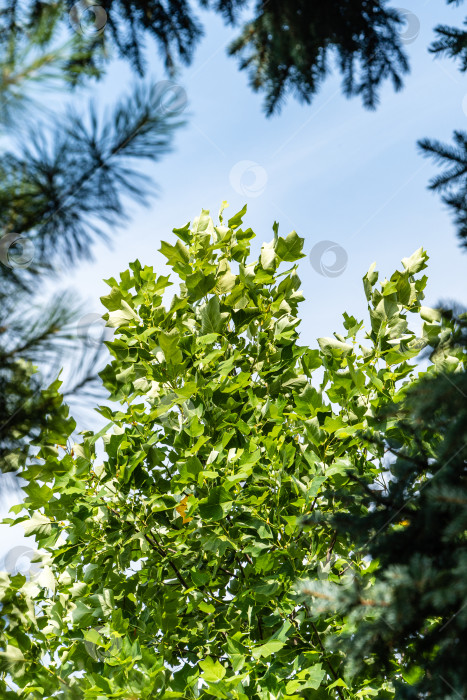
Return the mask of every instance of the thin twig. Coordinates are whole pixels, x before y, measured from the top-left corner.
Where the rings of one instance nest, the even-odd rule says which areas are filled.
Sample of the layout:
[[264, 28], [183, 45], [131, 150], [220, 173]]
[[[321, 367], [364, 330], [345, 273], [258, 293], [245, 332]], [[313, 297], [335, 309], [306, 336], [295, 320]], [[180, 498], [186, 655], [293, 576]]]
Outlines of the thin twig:
[[337, 539], [337, 529], [334, 533], [333, 538], [329, 547], [326, 554], [326, 563], [329, 563], [333, 549], [336, 543]]
[[146, 534], [144, 536], [146, 540], [162, 557], [166, 558], [168, 562], [173, 570], [176, 576], [185, 589], [189, 589], [189, 586], [185, 580], [175, 564], [161, 547]]

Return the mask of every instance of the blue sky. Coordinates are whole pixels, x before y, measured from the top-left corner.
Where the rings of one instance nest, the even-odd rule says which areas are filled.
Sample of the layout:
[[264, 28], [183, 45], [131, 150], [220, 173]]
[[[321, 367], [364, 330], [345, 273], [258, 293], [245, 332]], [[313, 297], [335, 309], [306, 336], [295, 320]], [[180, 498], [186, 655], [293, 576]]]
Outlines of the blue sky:
[[[438, 0], [404, 2], [406, 7], [420, 19], [420, 34], [407, 48], [413, 66], [403, 91], [395, 94], [388, 84], [381, 93], [381, 103], [376, 112], [365, 111], [359, 99], [348, 100], [341, 96], [339, 76], [328, 79], [310, 107], [290, 99], [277, 117], [265, 118], [262, 107], [263, 96], [250, 91], [246, 74], [239, 71], [235, 60], [226, 56], [226, 46], [235, 33], [212, 13], [202, 12], [206, 32], [190, 68], [181, 70], [177, 81], [187, 92], [189, 103], [185, 112], [188, 124], [176, 134], [174, 153], [145, 169], [160, 185], [159, 197], [146, 209], [132, 206], [132, 221], [115, 235], [111, 252], [103, 243], [94, 246], [95, 262], [62, 269], [62, 277], [53, 286], [74, 286], [85, 299], [85, 314], [103, 311], [98, 298], [108, 290], [102, 279], [118, 275], [135, 258], [164, 272], [164, 258], [157, 252], [161, 240], [173, 240], [172, 228], [184, 225], [204, 208], [216, 216], [222, 200], [228, 200], [232, 215], [246, 203], [249, 207], [245, 222], [257, 232], [256, 253], [262, 242], [272, 239], [272, 224], [277, 219], [282, 236], [294, 229], [304, 238], [307, 255], [317, 242], [329, 239], [345, 249], [348, 257], [345, 272], [332, 278], [316, 273], [307, 257], [301, 261], [299, 271], [306, 300], [302, 306], [302, 342], [314, 345], [317, 337], [339, 332], [344, 310], [366, 320], [366, 308], [361, 279], [374, 260], [383, 277], [391, 274], [405, 257], [422, 245], [430, 254], [427, 306], [443, 298], [465, 302], [466, 257], [459, 248], [452, 223], [438, 196], [425, 189], [435, 168], [416, 151], [416, 139], [427, 136], [449, 141], [454, 129], [467, 129], [467, 79], [449, 59], [433, 59], [426, 49], [433, 37], [433, 27], [439, 22], [462, 25], [463, 11]], [[136, 80], [125, 63], [115, 61], [105, 81], [87, 90], [101, 104], [110, 104]], [[156, 80], [166, 79], [159, 58], [151, 58], [151, 76]], [[241, 178], [238, 173], [244, 160], [257, 164]]]

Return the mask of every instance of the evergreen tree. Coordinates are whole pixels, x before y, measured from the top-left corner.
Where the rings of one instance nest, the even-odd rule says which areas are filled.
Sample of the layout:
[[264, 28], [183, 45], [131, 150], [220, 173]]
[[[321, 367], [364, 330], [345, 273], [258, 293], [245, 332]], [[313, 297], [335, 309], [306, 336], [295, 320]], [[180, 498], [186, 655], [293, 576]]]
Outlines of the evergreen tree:
[[454, 145], [445, 145], [436, 140], [424, 139], [419, 142], [419, 146], [425, 156], [431, 156], [436, 163], [445, 167], [444, 172], [434, 177], [429, 185], [432, 190], [442, 193], [442, 201], [451, 209], [457, 229], [457, 233], [463, 246], [467, 246], [467, 132], [454, 131]]
[[[434, 55], [441, 56], [445, 55], [450, 58], [459, 59], [460, 63], [460, 70], [464, 73], [467, 69], [467, 32], [463, 29], [446, 25], [438, 25], [435, 29], [438, 38], [431, 45], [430, 50]], [[447, 4], [454, 4], [459, 5], [464, 0], [447, 0]]]
[[[445, 168], [444, 172], [432, 178], [429, 188], [442, 194], [442, 200], [452, 213], [459, 237], [463, 246], [467, 246], [467, 132], [456, 130], [453, 135], [454, 145], [442, 144], [439, 140], [424, 138], [419, 143], [419, 147], [424, 155], [432, 158], [434, 162]], [[435, 28], [437, 38], [430, 47], [431, 52], [436, 56], [440, 57], [445, 56], [459, 60], [459, 70], [464, 73], [467, 69], [467, 31], [458, 28], [445, 25], [440, 25]], [[461, 0], [447, 0], [448, 4], [460, 4]]]
[[[75, 85], [90, 77], [100, 77], [103, 73], [96, 65], [104, 59], [99, 46], [94, 47], [88, 42], [83, 41], [78, 33], [64, 41], [62, 27], [63, 9], [59, 3], [37, 3], [27, 14], [23, 4], [12, 2], [0, 7], [0, 125], [4, 128], [12, 129], [17, 127], [19, 119], [27, 118], [27, 111], [39, 106], [34, 101], [34, 87], [37, 92], [54, 88], [63, 88], [64, 84]], [[40, 111], [46, 110], [43, 101], [40, 105]]]
[[[96, 371], [103, 358], [99, 347], [92, 353], [79, 352], [76, 324], [83, 311], [70, 296], [58, 296], [49, 300], [46, 308], [39, 306], [31, 308], [33, 301], [31, 293], [10, 287], [13, 293], [1, 296], [1, 317], [3, 325], [0, 330], [0, 464], [2, 472], [15, 471], [24, 465], [31, 442], [38, 436], [48, 414], [54, 413], [56, 406], [49, 393], [44, 391], [46, 387], [57, 375], [63, 364], [68, 364], [73, 356], [71, 379], [66, 391], [66, 398], [72, 397], [83, 399], [99, 392]], [[38, 372], [36, 366], [40, 363], [42, 372]]]
[[[210, 8], [222, 15], [227, 23], [241, 27], [238, 37], [230, 45], [229, 54], [238, 57], [240, 68], [248, 71], [252, 88], [264, 92], [266, 112], [270, 114], [279, 108], [281, 101], [290, 94], [309, 103], [330, 71], [330, 63], [335, 59], [343, 78], [343, 89], [346, 96], [361, 95], [365, 106], [374, 108], [378, 100], [378, 89], [385, 80], [390, 79], [397, 90], [401, 87], [404, 74], [409, 70], [401, 32], [403, 17], [398, 9], [388, 8], [386, 0], [329, 0], [310, 3], [303, 0], [295, 0], [285, 4], [272, 0], [255, 2], [252, 8], [253, 18], [245, 23], [242, 19], [242, 11], [250, 6], [247, 0], [199, 0], [200, 6]], [[100, 31], [91, 31], [97, 20], [87, 1], [62, 0], [61, 7], [64, 18], [70, 13], [72, 22], [92, 50], [88, 53], [87, 64], [99, 69], [107, 45], [113, 45], [142, 74], [146, 66], [144, 51], [146, 37], [152, 37], [158, 46], [167, 69], [172, 72], [179, 62], [187, 64], [192, 60], [194, 49], [203, 33], [202, 26], [188, 0], [103, 0], [96, 5], [102, 15], [98, 20]], [[36, 0], [27, 3], [27, 24], [31, 23], [44, 2]], [[8, 12], [8, 17], [15, 17], [16, 0]], [[88, 21], [89, 31], [83, 31]]]
[[385, 7], [387, 3], [373, 0], [363, 3], [359, 0], [316, 2], [301, 0], [285, 3], [273, 0], [257, 3], [255, 18], [243, 26], [240, 36], [230, 45], [229, 53], [240, 58], [240, 67], [248, 71], [252, 88], [266, 93], [266, 110], [269, 115], [276, 110], [284, 98], [290, 94], [309, 104], [329, 72], [331, 63], [335, 60], [343, 78], [343, 92], [346, 96], [361, 95], [364, 105], [373, 109], [378, 101], [378, 90], [383, 81], [390, 78], [396, 91], [402, 88], [402, 76], [408, 72], [408, 63], [400, 35], [402, 21], [399, 11]]
[[[76, 325], [85, 312], [69, 295], [57, 294], [46, 303], [37, 304], [42, 280], [55, 274], [59, 265], [75, 265], [80, 259], [91, 257], [93, 240], [98, 236], [105, 238], [102, 224], [120, 225], [126, 220], [123, 195], [144, 204], [151, 190], [150, 181], [139, 173], [138, 163], [143, 159], [158, 160], [170, 150], [174, 131], [182, 122], [166, 101], [162, 109], [163, 85], [139, 86], [111, 112], [100, 118], [92, 104], [86, 114], [69, 111], [51, 122], [30, 99], [30, 86], [64, 85], [67, 67], [84, 56], [82, 45], [71, 41], [57, 48], [55, 36], [63, 14], [47, 4], [34, 23], [20, 25], [0, 47], [0, 88], [1, 100], [0, 120], [10, 138], [10, 149], [3, 151], [0, 170], [0, 466], [2, 470], [16, 469], [24, 463], [29, 443], [44, 424], [48, 412], [55, 410], [54, 402], [41, 392], [63, 364], [68, 364], [67, 398], [94, 394], [99, 384], [96, 373], [103, 354], [82, 345]], [[13, 129], [20, 114], [22, 129]], [[12, 5], [9, 16], [11, 21], [15, 10]], [[88, 73], [85, 61], [83, 72]]]

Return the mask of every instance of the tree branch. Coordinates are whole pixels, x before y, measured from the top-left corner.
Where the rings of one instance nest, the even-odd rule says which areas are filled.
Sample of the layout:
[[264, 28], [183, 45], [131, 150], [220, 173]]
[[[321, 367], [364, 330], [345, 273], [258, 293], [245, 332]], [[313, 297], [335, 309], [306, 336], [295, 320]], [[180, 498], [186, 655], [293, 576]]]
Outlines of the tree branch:
[[177, 578], [185, 589], [189, 589], [189, 586], [185, 580], [175, 564], [163, 549], [157, 543], [157, 542], [152, 540], [148, 535], [144, 534], [146, 540], [161, 556], [167, 560], [174, 572]]

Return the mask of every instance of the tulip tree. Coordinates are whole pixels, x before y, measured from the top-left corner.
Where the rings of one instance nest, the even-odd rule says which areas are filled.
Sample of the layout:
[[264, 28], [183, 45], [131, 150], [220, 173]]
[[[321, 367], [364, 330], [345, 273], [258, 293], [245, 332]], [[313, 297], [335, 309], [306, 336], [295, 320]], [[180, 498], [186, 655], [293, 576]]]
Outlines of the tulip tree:
[[[113, 358], [102, 374], [111, 401], [99, 411], [110, 422], [99, 433], [86, 432], [73, 444], [74, 422], [60, 398], [58, 381], [47, 390], [55, 402], [54, 418], [47, 422], [23, 478], [27, 481], [25, 503], [14, 507], [9, 523], [23, 522], [27, 534], [34, 537], [43, 568], [33, 576], [11, 573], [0, 578], [3, 602], [0, 630], [2, 698], [193, 698], [272, 699], [393, 697], [392, 677], [346, 676], [342, 653], [328, 650], [327, 641], [346, 624], [340, 612], [314, 618], [299, 589], [299, 581], [330, 580], [345, 583], [348, 572], [374, 568], [349, 535], [332, 529], [330, 516], [341, 513], [362, 515], [363, 500], [356, 498], [359, 477], [376, 484], [385, 468], [383, 435], [388, 426], [378, 415], [384, 406], [401, 401], [420, 373], [413, 359], [440, 329], [422, 304], [427, 254], [421, 249], [403, 261], [403, 269], [380, 284], [373, 264], [363, 281], [371, 319], [368, 326], [345, 312], [342, 333], [319, 339], [316, 349], [300, 345], [298, 307], [303, 299], [297, 269], [305, 241], [294, 232], [282, 238], [275, 223], [272, 242], [263, 245], [258, 259], [250, 262], [250, 245], [255, 233], [242, 225], [245, 209], [225, 222], [222, 208], [217, 226], [205, 211], [190, 225], [174, 230], [176, 241], [160, 247], [174, 276], [163, 276], [136, 260], [118, 279], [107, 280], [111, 292], [102, 299], [115, 334], [108, 346]], [[177, 292], [168, 304], [166, 290], [176, 280]], [[419, 338], [411, 328], [423, 329]]]

